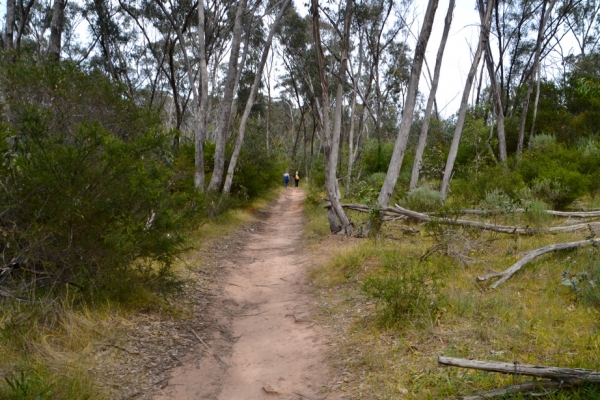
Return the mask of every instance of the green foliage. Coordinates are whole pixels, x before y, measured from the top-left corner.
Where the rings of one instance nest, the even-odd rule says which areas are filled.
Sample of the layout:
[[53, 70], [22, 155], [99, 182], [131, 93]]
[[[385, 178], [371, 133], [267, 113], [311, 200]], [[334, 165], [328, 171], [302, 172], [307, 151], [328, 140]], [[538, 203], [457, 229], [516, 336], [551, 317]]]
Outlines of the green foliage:
[[423, 186], [414, 189], [409, 192], [402, 203], [404, 205], [409, 209], [424, 212], [430, 212], [435, 211], [443, 205], [442, 197], [439, 191], [428, 187]]
[[515, 210], [519, 206], [519, 202], [512, 198], [502, 191], [498, 189], [494, 189], [486, 194], [480, 205], [482, 209], [487, 211], [502, 212], [511, 212]]
[[122, 88], [116, 87], [99, 72], [85, 73], [70, 64], [50, 64], [35, 65], [26, 60], [18, 64], [10, 65], [0, 77], [1, 90], [6, 94], [0, 134], [0, 150], [4, 156], [0, 168], [0, 228], [3, 234], [0, 244], [15, 288], [21, 283], [34, 282], [37, 289], [67, 282], [81, 290], [86, 296], [105, 290], [118, 283], [147, 286], [159, 290], [168, 288], [175, 283], [170, 272], [172, 262], [183, 249], [182, 228], [193, 224], [201, 202], [187, 186], [176, 183], [169, 137], [162, 132], [157, 119], [149, 112], [139, 108], [126, 98]]
[[394, 147], [394, 141], [389, 141], [383, 142], [372, 139], [367, 141], [366, 141], [363, 147], [363, 154], [361, 160], [361, 167], [366, 175], [371, 175], [375, 173], [386, 173], [391, 159]]
[[489, 193], [496, 191], [503, 193], [510, 198], [516, 199], [524, 186], [521, 176], [500, 165], [493, 166], [485, 166], [463, 178], [453, 181], [453, 193], [458, 197], [472, 204], [476, 204], [486, 199]]
[[529, 223], [534, 226], [544, 226], [552, 220], [552, 216], [546, 212], [549, 208], [545, 202], [538, 200], [532, 200], [525, 203], [525, 216]]
[[[591, 191], [593, 187], [590, 180], [590, 171], [586, 160], [576, 148], [568, 148], [560, 144], [551, 144], [544, 141], [545, 145], [542, 149], [532, 151], [525, 154], [517, 170], [525, 182], [529, 184], [533, 197], [538, 198], [559, 209], [565, 208], [582, 195]], [[599, 165], [594, 167], [598, 169]]]
[[367, 278], [361, 288], [368, 297], [374, 299], [380, 306], [382, 322], [388, 326], [398, 326], [408, 318], [413, 319], [420, 316], [433, 314], [439, 307], [440, 290], [443, 286], [440, 274], [435, 271], [428, 263], [420, 263], [416, 260], [408, 260], [398, 253], [388, 253], [382, 265], [382, 271]]
[[[600, 263], [596, 262], [592, 267], [591, 277], [589, 273], [584, 277], [587, 282], [580, 289], [583, 303], [588, 305], [600, 311]], [[570, 279], [570, 282], [573, 283], [573, 279]]]
[[358, 184], [358, 191], [357, 195], [360, 201], [368, 207], [368, 221], [367, 230], [369, 236], [375, 236], [379, 234], [383, 225], [383, 218], [378, 200], [379, 189], [383, 183], [385, 177], [385, 173], [375, 173], [370, 176], [364, 181], [360, 181]]
[[531, 137], [530, 142], [530, 148], [535, 151], [546, 151], [551, 149], [556, 143], [556, 137], [552, 135], [544, 134], [539, 134]]
[[0, 389], [0, 394], [3, 399], [10, 400], [37, 400], [54, 399], [55, 397], [50, 386], [44, 383], [43, 380], [36, 376], [25, 375], [24, 371], [21, 371], [20, 375], [14, 375], [3, 378], [5, 379], [6, 386], [4, 390]]

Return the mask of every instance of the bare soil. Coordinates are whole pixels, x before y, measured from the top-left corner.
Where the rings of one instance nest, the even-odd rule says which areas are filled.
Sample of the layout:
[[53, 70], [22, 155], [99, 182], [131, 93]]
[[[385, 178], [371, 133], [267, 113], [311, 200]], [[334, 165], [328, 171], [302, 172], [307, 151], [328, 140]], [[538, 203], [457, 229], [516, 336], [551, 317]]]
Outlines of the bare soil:
[[160, 400], [198, 399], [233, 400], [248, 400], [274, 398], [285, 399], [340, 399], [340, 393], [330, 390], [335, 380], [329, 368], [327, 357], [329, 353], [328, 332], [313, 319], [317, 308], [312, 288], [306, 281], [308, 258], [302, 250], [301, 237], [304, 224], [302, 210], [303, 190], [289, 187], [280, 198], [260, 213], [260, 222], [246, 229], [233, 244], [226, 240], [217, 247], [221, 250], [219, 268], [223, 271], [215, 281], [211, 303], [202, 307], [203, 330], [191, 330], [197, 341], [196, 347], [180, 357], [180, 366], [171, 370], [170, 377], [162, 388], [158, 388], [153, 398]]

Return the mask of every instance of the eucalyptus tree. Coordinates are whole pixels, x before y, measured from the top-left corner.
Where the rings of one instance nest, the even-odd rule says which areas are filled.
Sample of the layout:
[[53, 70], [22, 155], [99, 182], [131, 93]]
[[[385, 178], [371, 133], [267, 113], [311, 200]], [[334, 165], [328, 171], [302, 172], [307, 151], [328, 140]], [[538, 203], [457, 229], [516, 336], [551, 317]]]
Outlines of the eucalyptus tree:
[[567, 29], [572, 33], [582, 55], [592, 54], [596, 51], [600, 38], [600, 0], [581, 0], [574, 3], [570, 12], [566, 15], [567, 19], [566, 24]]
[[16, 0], [7, 0], [7, 4], [5, 26], [5, 30], [3, 39], [5, 48], [6, 50], [10, 50], [14, 49], [14, 33], [16, 13]]
[[238, 75], [238, 61], [242, 37], [242, 19], [243, 15], [246, 10], [247, 0], [241, 0], [237, 7], [234, 25], [227, 72], [225, 80], [223, 99], [221, 106], [219, 125], [219, 129], [216, 140], [216, 146], [214, 156], [214, 164], [213, 173], [208, 188], [209, 191], [220, 191], [222, 187], [225, 162], [225, 149], [230, 133], [231, 114], [234, 97], [234, 92]]
[[431, 32], [438, 4], [438, 0], [429, 0], [425, 14], [423, 24], [417, 42], [414, 54], [404, 107], [402, 113], [402, 118], [397, 138], [396, 139], [392, 156], [384, 182], [378, 196], [378, 203], [382, 206], [388, 205], [398, 178], [404, 155], [413, 118], [413, 114], [415, 106], [422, 66], [427, 46]]
[[348, 235], [353, 233], [353, 227], [340, 202], [341, 195], [337, 178], [337, 166], [339, 151], [341, 127], [342, 99], [347, 66], [350, 42], [350, 28], [352, 13], [352, 0], [348, 0], [345, 4], [345, 9], [339, 11], [338, 16], [343, 16], [343, 28], [338, 71], [338, 85], [335, 97], [336, 101], [333, 116], [333, 129], [330, 125], [329, 79], [326, 69], [321, 32], [320, 9], [318, 0], [311, 0], [311, 9], [313, 34], [317, 56], [317, 66], [321, 92], [320, 99], [315, 99], [319, 128], [321, 132], [321, 139], [325, 156], [325, 182], [328, 198], [331, 205], [328, 211], [330, 230], [335, 233], [341, 231]]
[[[489, 38], [489, 34], [492, 11], [494, 7], [494, 0], [489, 0], [485, 6], [485, 11], [482, 18], [478, 43], [466, 81], [462, 96], [453, 138], [447, 159], [440, 190], [442, 199], [446, 199], [450, 181], [452, 175], [464, 124], [466, 116], [469, 95], [478, 66], [482, 55], [483, 49]], [[480, 6], [484, 4], [480, 1]]]
[[223, 190], [223, 193], [228, 194], [231, 188], [234, 173], [241, 150], [245, 134], [246, 126], [253, 106], [255, 101], [262, 75], [270, 50], [274, 34], [287, 8], [290, 4], [292, 0], [284, 0], [275, 19], [271, 25], [268, 36], [264, 45], [262, 54], [256, 70], [255, 75], [241, 120], [238, 133], [232, 154], [230, 160]]
[[64, 12], [66, 4], [66, 0], [54, 0], [53, 7], [51, 24], [50, 29], [50, 36], [48, 49], [48, 53], [49, 57], [57, 61], [60, 59], [61, 48], [62, 42], [62, 37], [65, 19]]
[[523, 146], [525, 131], [525, 124], [533, 87], [536, 74], [538, 82], [540, 78], [540, 61], [545, 29], [549, 18], [555, 5], [558, 0], [550, 0], [548, 6], [544, 0], [539, 18], [538, 32], [535, 47], [535, 54], [532, 66], [529, 72], [529, 78], [527, 81], [527, 90], [524, 101], [519, 126], [519, 130], [516, 154], [517, 159], [519, 159], [523, 151]]
[[434, 74], [423, 119], [423, 122], [418, 144], [415, 153], [415, 157], [409, 187], [411, 190], [417, 187], [419, 179], [419, 174], [422, 163], [422, 159], [426, 144], [430, 119], [439, 81], [443, 56], [452, 20], [453, 13], [455, 5], [455, 0], [450, 0], [445, 20], [442, 36], [436, 57], [436, 63], [434, 69]]

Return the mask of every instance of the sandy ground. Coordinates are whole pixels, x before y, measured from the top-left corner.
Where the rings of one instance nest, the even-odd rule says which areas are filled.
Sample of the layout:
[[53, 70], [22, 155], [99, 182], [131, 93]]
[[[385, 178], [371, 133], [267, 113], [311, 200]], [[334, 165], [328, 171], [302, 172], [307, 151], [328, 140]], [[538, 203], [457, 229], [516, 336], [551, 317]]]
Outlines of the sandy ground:
[[249, 230], [246, 242], [231, 252], [231, 257], [222, 261], [223, 278], [216, 296], [206, 313], [214, 329], [195, 334], [198, 338], [201, 355], [197, 358], [182, 362], [181, 366], [174, 369], [166, 387], [156, 394], [155, 399], [175, 400], [184, 399], [247, 400], [274, 398], [285, 399], [340, 399], [339, 394], [329, 389], [335, 378], [329, 370], [326, 357], [329, 352], [327, 332], [312, 320], [316, 304], [306, 280], [306, 257], [301, 250], [301, 235], [304, 225], [301, 204], [305, 193], [300, 189], [288, 188], [282, 196], [265, 211], [261, 222]]

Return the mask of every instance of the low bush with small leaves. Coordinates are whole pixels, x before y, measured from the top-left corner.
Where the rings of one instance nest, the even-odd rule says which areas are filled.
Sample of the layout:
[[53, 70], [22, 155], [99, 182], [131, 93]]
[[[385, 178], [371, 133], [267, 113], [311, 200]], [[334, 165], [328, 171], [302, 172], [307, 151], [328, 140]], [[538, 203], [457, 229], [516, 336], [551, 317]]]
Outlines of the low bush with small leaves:
[[423, 186], [411, 190], [406, 196], [402, 202], [403, 205], [412, 210], [424, 212], [430, 212], [435, 211], [440, 208], [443, 204], [441, 193], [437, 190]]
[[421, 316], [434, 314], [440, 304], [440, 290], [443, 286], [439, 272], [428, 268], [427, 265], [416, 260], [408, 260], [394, 252], [387, 254], [382, 266], [381, 271], [366, 278], [361, 288], [365, 294], [376, 301], [381, 312], [381, 322], [387, 326], [397, 326], [407, 319], [417, 319]]

